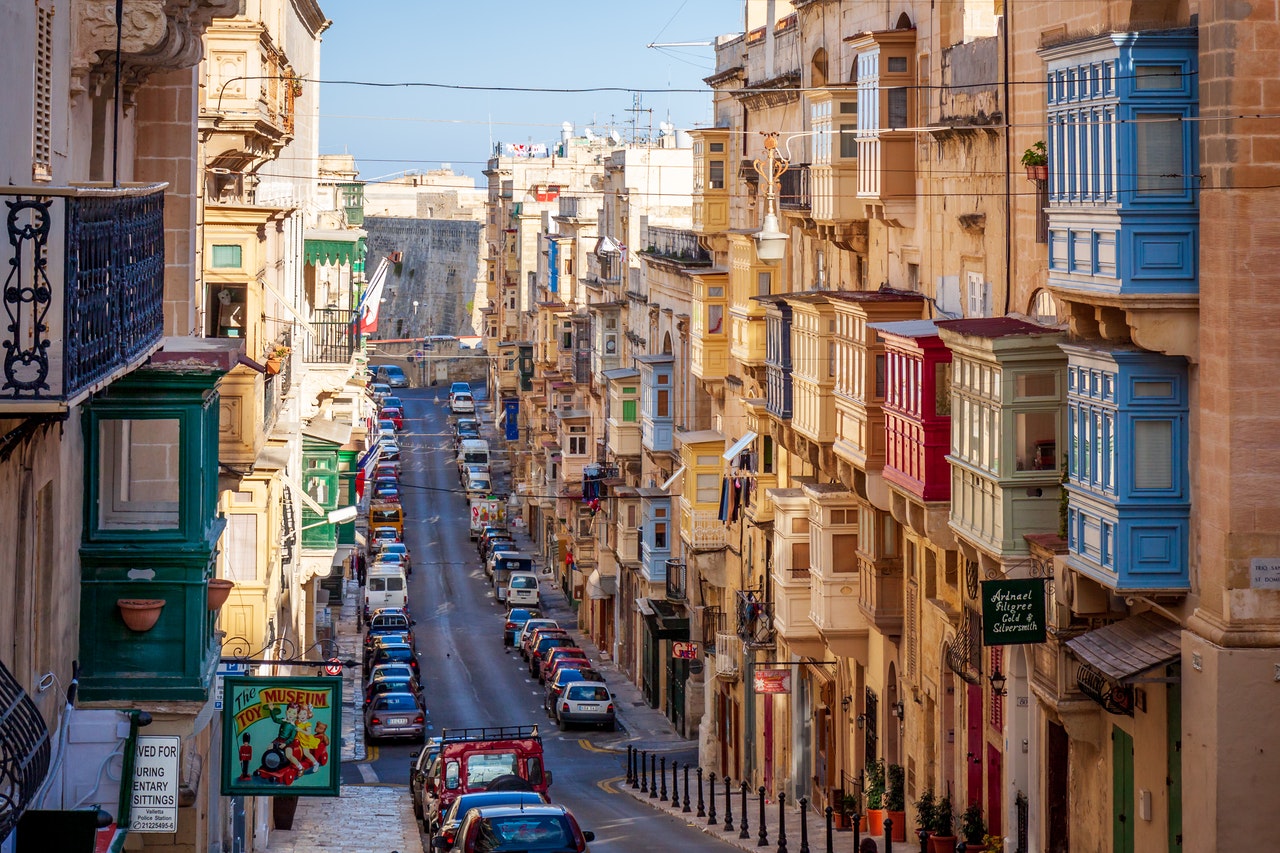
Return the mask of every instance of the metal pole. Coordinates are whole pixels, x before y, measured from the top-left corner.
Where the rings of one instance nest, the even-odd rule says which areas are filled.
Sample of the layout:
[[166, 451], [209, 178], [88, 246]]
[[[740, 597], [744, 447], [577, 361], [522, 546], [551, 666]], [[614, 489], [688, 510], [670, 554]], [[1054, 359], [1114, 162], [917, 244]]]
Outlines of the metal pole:
[[703, 770], [701, 766], [697, 766], [696, 772], [698, 787], [698, 796], [696, 817], [705, 817], [706, 815], [704, 800], [703, 777]]
[[757, 847], [768, 846], [768, 833], [766, 819], [766, 803], [765, 798], [766, 790], [764, 786], [758, 787], [759, 815], [759, 826]]
[[690, 768], [688, 762], [684, 767], [684, 792], [682, 813], [691, 813], [690, 796], [690, 785], [689, 778]]
[[650, 778], [649, 799], [657, 798], [658, 794], [657, 765], [657, 758], [656, 754], [651, 754], [649, 758], [650, 762]]
[[809, 802], [806, 796], [799, 799], [800, 809], [800, 818], [801, 836], [800, 853], [810, 853], [808, 840], [807, 821], [807, 811]]
[[748, 807], [747, 803], [748, 787], [746, 781], [742, 781], [740, 785], [741, 800], [740, 803], [741, 807], [740, 828], [739, 838], [743, 840], [749, 840], [750, 834], [748, 824]]
[[647, 793], [649, 789], [647, 767], [648, 769], [648, 753], [644, 750], [640, 750], [640, 761], [641, 781], [639, 791]]
[[826, 841], [825, 849], [827, 853], [833, 853], [833, 808], [829, 805], [825, 810], [825, 819]]
[[677, 760], [673, 759], [672, 764], [671, 793], [671, 805], [679, 807], [679, 802], [678, 771], [679, 764]]
[[883, 822], [884, 828], [884, 853], [892, 853], [892, 831], [893, 823], [892, 819], [886, 817]]
[[787, 846], [785, 823], [786, 819], [785, 814], [785, 803], [786, 797], [785, 792], [778, 793], [778, 803], [779, 823], [778, 832], [777, 853], [788, 853]]
[[854, 843], [853, 848], [856, 852], [860, 845], [860, 827], [861, 815], [855, 812], [852, 816], [852, 823], [853, 837]]
[[631, 745], [627, 745], [627, 760], [626, 785], [635, 787], [634, 764], [634, 747]]
[[121, 78], [122, 74], [122, 50], [123, 0], [116, 0], [115, 7], [116, 44], [114, 71], [113, 117], [112, 140], [112, 186], [117, 189], [120, 185], [118, 170], [119, 162], [119, 128], [121, 120], [122, 108], [121, 100], [122, 96]]
[[664, 754], [660, 760], [660, 773], [659, 775], [661, 787], [660, 797], [659, 798], [661, 802], [668, 802], [668, 797], [666, 771], [666, 758]]
[[709, 775], [710, 796], [707, 822], [708, 825], [717, 825], [718, 821], [715, 810], [716, 790], [716, 779], [717, 777], [715, 772], [711, 772]]
[[726, 775], [723, 780], [725, 785], [725, 813], [723, 827], [726, 832], [734, 832], [734, 823], [732, 809], [732, 801], [731, 782], [730, 778]]

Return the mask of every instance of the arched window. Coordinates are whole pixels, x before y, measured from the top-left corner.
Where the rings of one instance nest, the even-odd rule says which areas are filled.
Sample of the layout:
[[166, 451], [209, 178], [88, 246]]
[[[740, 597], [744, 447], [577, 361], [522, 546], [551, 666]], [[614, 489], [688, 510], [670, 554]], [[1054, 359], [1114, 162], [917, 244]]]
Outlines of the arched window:
[[1032, 318], [1040, 323], [1054, 324], [1058, 323], [1056, 300], [1048, 290], [1040, 289], [1033, 296], [1029, 313]]
[[811, 87], [816, 88], [821, 88], [826, 87], [828, 76], [828, 58], [825, 48], [819, 48], [813, 55], [811, 62]]
[[908, 15], [904, 12], [899, 17], [896, 24], [896, 29], [911, 29], [913, 25]]

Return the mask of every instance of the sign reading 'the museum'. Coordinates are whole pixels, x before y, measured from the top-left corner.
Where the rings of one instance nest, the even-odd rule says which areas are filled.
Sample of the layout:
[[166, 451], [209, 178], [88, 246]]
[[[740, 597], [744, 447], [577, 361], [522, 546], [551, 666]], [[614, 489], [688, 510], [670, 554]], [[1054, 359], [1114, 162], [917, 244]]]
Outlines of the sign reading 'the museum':
[[338, 796], [340, 791], [340, 749], [337, 741], [342, 722], [341, 677], [229, 677], [224, 678], [223, 741], [221, 793], [225, 796], [272, 796], [289, 795]]
[[986, 581], [982, 583], [982, 622], [983, 644], [988, 646], [1028, 644], [1044, 642], [1046, 637], [1045, 591], [1043, 578]]

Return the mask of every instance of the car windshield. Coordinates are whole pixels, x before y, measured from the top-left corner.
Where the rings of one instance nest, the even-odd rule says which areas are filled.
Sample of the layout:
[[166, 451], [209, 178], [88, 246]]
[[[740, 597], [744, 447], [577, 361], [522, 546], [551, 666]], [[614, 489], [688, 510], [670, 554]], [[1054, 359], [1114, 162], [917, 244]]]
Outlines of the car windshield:
[[417, 701], [410, 694], [388, 694], [378, 699], [374, 706], [376, 710], [402, 711], [417, 710]]
[[412, 682], [406, 679], [385, 679], [372, 685], [374, 692], [379, 694], [390, 693], [414, 693]]
[[510, 816], [483, 818], [477, 830], [475, 847], [476, 851], [490, 851], [497, 853], [504, 851], [557, 850], [576, 849], [573, 832], [566, 819], [559, 815], [514, 814]]
[[412, 678], [412, 669], [406, 665], [391, 664], [377, 667], [373, 672], [372, 678], [376, 681], [398, 679], [407, 680]]
[[517, 755], [513, 752], [480, 753], [469, 755], [466, 760], [466, 767], [467, 789], [483, 788], [500, 776], [516, 774], [517, 770]]
[[542, 804], [544, 801], [540, 795], [534, 792], [516, 791], [484, 791], [468, 794], [463, 794], [455, 800], [445, 818], [445, 822], [457, 822], [460, 815], [464, 815], [470, 809], [484, 806], [503, 805], [527, 805]]
[[384, 647], [380, 652], [380, 657], [385, 660], [400, 661], [407, 661], [412, 659], [412, 650], [408, 648], [390, 648]]
[[537, 588], [537, 581], [535, 578], [524, 576], [511, 577], [509, 584], [510, 588], [519, 589], [532, 589]]
[[579, 701], [596, 702], [603, 702], [609, 700], [609, 693], [606, 687], [602, 686], [573, 684], [566, 688], [566, 699]]

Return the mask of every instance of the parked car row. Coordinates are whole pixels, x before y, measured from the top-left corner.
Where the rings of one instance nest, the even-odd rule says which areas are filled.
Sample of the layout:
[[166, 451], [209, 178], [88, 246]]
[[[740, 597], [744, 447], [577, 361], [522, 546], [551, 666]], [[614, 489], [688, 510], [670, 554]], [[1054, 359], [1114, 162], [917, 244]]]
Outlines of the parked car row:
[[364, 727], [366, 739], [371, 742], [387, 738], [407, 738], [423, 742], [426, 730], [425, 707], [422, 698], [422, 677], [412, 627], [415, 623], [405, 608], [380, 608], [371, 612], [364, 640], [364, 668], [367, 675], [364, 690]]

